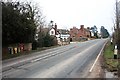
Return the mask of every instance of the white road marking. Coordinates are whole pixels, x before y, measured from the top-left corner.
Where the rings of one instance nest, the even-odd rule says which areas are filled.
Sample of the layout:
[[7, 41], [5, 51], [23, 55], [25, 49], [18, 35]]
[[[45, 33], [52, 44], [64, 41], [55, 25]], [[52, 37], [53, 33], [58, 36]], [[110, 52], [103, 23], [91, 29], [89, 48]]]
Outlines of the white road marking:
[[[37, 59], [30, 61], [33, 62], [34, 62], [47, 58], [58, 54], [62, 52], [60, 52], [54, 51], [57, 53], [53, 54], [50, 54], [51, 53], [54, 53], [52, 52], [51, 52], [50, 51], [48, 55], [42, 56], [44, 57], [38, 58]], [[76, 47], [76, 46], [75, 45], [75, 47]], [[64, 48], [64, 50], [65, 50], [65, 49]]]
[[[56, 51], [49, 52], [45, 54], [37, 55], [34, 56], [29, 58], [23, 59], [22, 60], [20, 59], [15, 62], [11, 62], [10, 64], [10, 62], [6, 64], [2, 64], [3, 69], [4, 68], [18, 64], [24, 62], [31, 60], [33, 61], [30, 62], [34, 62], [40, 60], [42, 58], [38, 58], [40, 57], [49, 55], [50, 57], [49, 53], [50, 54], [54, 55], [51, 53], [55, 53], [59, 51], [60, 50], [54, 50]], [[33, 60], [34, 59], [37, 58], [39, 59]], [[47, 57], [43, 57], [42, 59], [45, 58]], [[65, 50], [64, 48], [63, 50]]]
[[55, 54], [50, 54], [52, 55], [48, 55], [37, 59], [31, 61], [31, 62], [35, 62], [41, 60], [49, 57], [52, 56], [57, 55]]
[[77, 54], [70, 58], [68, 58], [68, 59], [61, 62], [50, 68], [45, 70], [46, 71], [36, 73], [31, 76], [28, 77], [35, 78], [53, 78], [58, 75], [61, 71], [62, 69], [63, 72], [67, 70], [67, 68], [74, 66], [75, 66], [73, 63], [79, 60], [79, 57], [86, 52], [87, 52], [91, 49], [97, 45], [98, 44], [95, 44], [91, 46], [85, 50], [80, 53]]
[[107, 42], [108, 41], [106, 41], [103, 46], [101, 50], [93, 64], [89, 71], [90, 72], [92, 72], [93, 69], [100, 56]]

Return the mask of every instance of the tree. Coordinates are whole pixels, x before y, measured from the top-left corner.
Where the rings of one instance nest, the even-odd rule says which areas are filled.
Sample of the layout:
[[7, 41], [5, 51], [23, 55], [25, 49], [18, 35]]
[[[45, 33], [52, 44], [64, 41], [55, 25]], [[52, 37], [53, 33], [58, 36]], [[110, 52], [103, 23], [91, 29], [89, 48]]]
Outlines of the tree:
[[106, 38], [109, 37], [109, 33], [108, 33], [107, 29], [104, 28], [104, 26], [101, 26], [100, 32], [101, 30], [101, 36], [102, 38]]
[[96, 38], [98, 38], [98, 37], [97, 33], [98, 34], [97, 28], [94, 24], [93, 28], [92, 26], [90, 30], [92, 30], [93, 33]]
[[116, 39], [115, 37], [116, 41], [115, 39], [116, 43], [115, 46], [117, 43], [118, 55], [118, 63], [119, 61], [118, 66], [118, 76], [120, 79], [120, 24], [119, 26], [120, 22], [120, 0], [118, 3], [118, 0], [116, 0], [116, 6], [115, 4], [116, 8], [116, 20], [115, 33], [116, 37], [115, 35]]
[[43, 32], [39, 32], [38, 39], [38, 47], [44, 47], [44, 41], [45, 33]]
[[33, 42], [34, 40], [34, 38], [36, 33], [36, 29], [39, 25], [40, 27], [42, 26], [43, 28], [44, 24], [43, 26], [44, 21], [42, 15], [43, 14], [39, 11], [41, 10], [36, 7], [38, 6], [33, 6], [29, 3], [12, 2], [11, 2], [2, 2], [2, 23], [3, 21], [2, 26], [3, 26], [2, 29], [3, 29], [2, 33], [3, 39], [2, 37], [3, 42], [3, 46], [16, 43], [26, 43]]
[[45, 37], [44, 38], [44, 45], [45, 47], [49, 47], [55, 45], [53, 44], [54, 42], [54, 37], [51, 36], [47, 33]]

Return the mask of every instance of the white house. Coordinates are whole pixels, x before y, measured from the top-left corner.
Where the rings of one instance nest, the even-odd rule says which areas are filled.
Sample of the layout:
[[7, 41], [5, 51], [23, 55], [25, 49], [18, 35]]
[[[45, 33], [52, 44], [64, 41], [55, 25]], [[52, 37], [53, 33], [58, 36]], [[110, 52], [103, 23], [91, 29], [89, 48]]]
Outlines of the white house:
[[50, 27], [49, 32], [50, 35], [52, 36], [56, 36], [57, 34], [57, 25], [55, 24], [54, 26]]
[[55, 29], [53, 28], [51, 28], [49, 32], [50, 35], [55, 36], [56, 34], [55, 33]]
[[70, 40], [70, 38], [69, 31], [65, 29], [58, 29], [57, 31], [57, 35], [56, 35], [58, 42], [58, 44], [63, 45], [65, 44], [69, 44]]
[[61, 45], [68, 44], [69, 43], [69, 39], [70, 35], [69, 36], [69, 31], [65, 29], [57, 29], [57, 25], [56, 24], [51, 26], [50, 26], [49, 30], [49, 34], [52, 36], [56, 37], [57, 39], [58, 44]]

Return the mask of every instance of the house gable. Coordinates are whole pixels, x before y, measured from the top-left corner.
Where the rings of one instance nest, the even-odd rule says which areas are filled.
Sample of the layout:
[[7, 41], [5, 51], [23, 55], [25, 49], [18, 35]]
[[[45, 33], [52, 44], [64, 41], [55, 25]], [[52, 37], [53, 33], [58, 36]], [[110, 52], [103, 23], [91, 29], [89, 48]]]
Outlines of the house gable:
[[50, 35], [55, 35], [55, 29], [51, 28], [49, 32]]

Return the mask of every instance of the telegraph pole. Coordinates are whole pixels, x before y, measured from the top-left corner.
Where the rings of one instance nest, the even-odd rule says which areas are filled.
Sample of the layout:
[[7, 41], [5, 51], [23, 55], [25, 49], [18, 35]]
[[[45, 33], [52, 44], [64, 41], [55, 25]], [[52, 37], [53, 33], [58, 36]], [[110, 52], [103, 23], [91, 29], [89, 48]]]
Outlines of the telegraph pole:
[[120, 22], [119, 17], [120, 19], [119, 15], [120, 17], [119, 13], [120, 15], [120, 10], [119, 12], [120, 8], [119, 4], [120, 4], [118, 1], [119, 0], [116, 0], [116, 32], [115, 30], [116, 36], [116, 42], [118, 51], [117, 55], [118, 53], [118, 76], [120, 79]]

